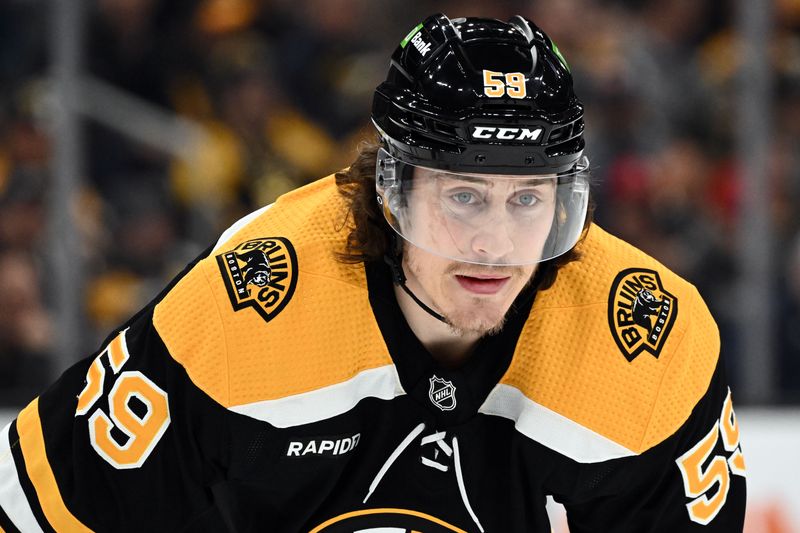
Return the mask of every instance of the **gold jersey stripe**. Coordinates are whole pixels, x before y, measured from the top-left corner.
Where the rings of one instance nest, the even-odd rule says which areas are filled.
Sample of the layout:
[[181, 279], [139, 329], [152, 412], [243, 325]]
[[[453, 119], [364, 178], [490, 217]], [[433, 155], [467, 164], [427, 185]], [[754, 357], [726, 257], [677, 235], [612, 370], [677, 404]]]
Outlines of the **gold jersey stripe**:
[[38, 411], [38, 398], [32, 401], [19, 415], [17, 422], [17, 430], [27, 473], [33, 485], [43, 512], [49, 523], [56, 531], [84, 532], [92, 531], [79, 521], [67, 508], [62, 498], [56, 481], [47, 457], [40, 419]]
[[111, 342], [108, 347], [109, 360], [112, 368], [115, 374], [118, 373], [121, 368], [129, 358], [125, 337], [127, 329], [119, 333]]
[[455, 533], [467, 533], [466, 531], [459, 528], [430, 515], [417, 511], [394, 508], [378, 508], [374, 509], [368, 509], [346, 513], [328, 520], [313, 529], [308, 533], [319, 533], [329, 526], [354, 517], [381, 514], [392, 514], [419, 517], [446, 528]]

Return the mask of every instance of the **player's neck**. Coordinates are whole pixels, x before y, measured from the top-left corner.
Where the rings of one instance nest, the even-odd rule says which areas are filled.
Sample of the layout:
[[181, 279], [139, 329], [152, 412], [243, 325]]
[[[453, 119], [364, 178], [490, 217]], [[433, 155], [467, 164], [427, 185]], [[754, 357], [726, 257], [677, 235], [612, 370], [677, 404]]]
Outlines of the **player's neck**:
[[442, 366], [448, 368], [455, 368], [464, 364], [468, 359], [481, 336], [479, 333], [459, 333], [455, 331], [448, 325], [437, 319], [424, 310], [406, 294], [400, 287], [395, 286], [395, 294], [401, 310], [411, 330], [437, 362]]

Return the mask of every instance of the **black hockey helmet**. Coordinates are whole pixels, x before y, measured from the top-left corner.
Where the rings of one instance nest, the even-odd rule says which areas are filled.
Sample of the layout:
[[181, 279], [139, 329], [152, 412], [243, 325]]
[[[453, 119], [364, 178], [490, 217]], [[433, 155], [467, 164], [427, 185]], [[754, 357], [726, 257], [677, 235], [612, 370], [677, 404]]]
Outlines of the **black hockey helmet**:
[[585, 144], [583, 137], [583, 106], [573, 92], [571, 71], [553, 41], [532, 22], [517, 15], [508, 22], [478, 18], [449, 19], [444, 14], [435, 14], [416, 26], [393, 53], [387, 78], [375, 91], [372, 112], [372, 119], [389, 154], [403, 161], [429, 167], [477, 173], [524, 174], [556, 173], [568, 170], [580, 160]]
[[580, 238], [586, 218], [589, 195], [588, 161], [583, 156], [583, 106], [573, 92], [570, 70], [554, 43], [533, 23], [517, 15], [508, 22], [480, 18], [450, 19], [439, 13], [426, 19], [404, 38], [392, 56], [387, 79], [376, 89], [371, 117], [382, 139], [376, 162], [376, 192], [386, 220], [397, 233], [413, 245], [452, 260], [485, 265], [520, 265], [540, 263], [568, 252]]

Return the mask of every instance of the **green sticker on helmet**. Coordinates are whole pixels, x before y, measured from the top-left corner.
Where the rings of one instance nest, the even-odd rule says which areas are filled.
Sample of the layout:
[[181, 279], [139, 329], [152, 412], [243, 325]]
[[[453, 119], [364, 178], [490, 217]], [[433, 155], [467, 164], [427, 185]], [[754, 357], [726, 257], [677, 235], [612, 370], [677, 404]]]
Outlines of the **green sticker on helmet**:
[[571, 72], [571, 70], [565, 59], [556, 44], [551, 39], [551, 47], [553, 51], [557, 56], [564, 67], [570, 72]]
[[419, 32], [423, 25], [424, 24], [420, 23], [418, 25], [411, 30], [401, 42], [400, 45], [401, 48], [405, 48], [405, 47], [409, 41], [413, 38], [415, 34]]

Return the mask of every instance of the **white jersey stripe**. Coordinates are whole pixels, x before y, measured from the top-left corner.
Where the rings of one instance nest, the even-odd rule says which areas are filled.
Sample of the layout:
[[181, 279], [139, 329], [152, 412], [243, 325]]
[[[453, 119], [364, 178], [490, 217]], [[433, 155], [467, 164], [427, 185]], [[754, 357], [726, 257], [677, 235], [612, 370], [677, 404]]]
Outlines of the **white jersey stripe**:
[[531, 439], [580, 463], [591, 463], [604, 461], [616, 458], [637, 455], [635, 452], [529, 399], [517, 388], [502, 383], [495, 387], [479, 410], [483, 414], [499, 416], [514, 421], [517, 430]]
[[10, 422], [0, 432], [0, 506], [17, 529], [24, 532], [30, 532], [41, 533], [42, 531], [31, 509], [19, 480], [14, 460], [10, 446], [9, 436]]
[[347, 412], [354, 408], [359, 401], [367, 398], [392, 399], [405, 393], [394, 365], [391, 364], [361, 372], [349, 380], [312, 391], [282, 398], [251, 403], [230, 407], [232, 411], [264, 421], [281, 428], [292, 427], [311, 423], [330, 418]]
[[249, 223], [275, 204], [270, 204], [250, 213], [237, 221], [233, 225], [223, 232], [211, 253], [214, 253], [228, 241], [239, 231]]

